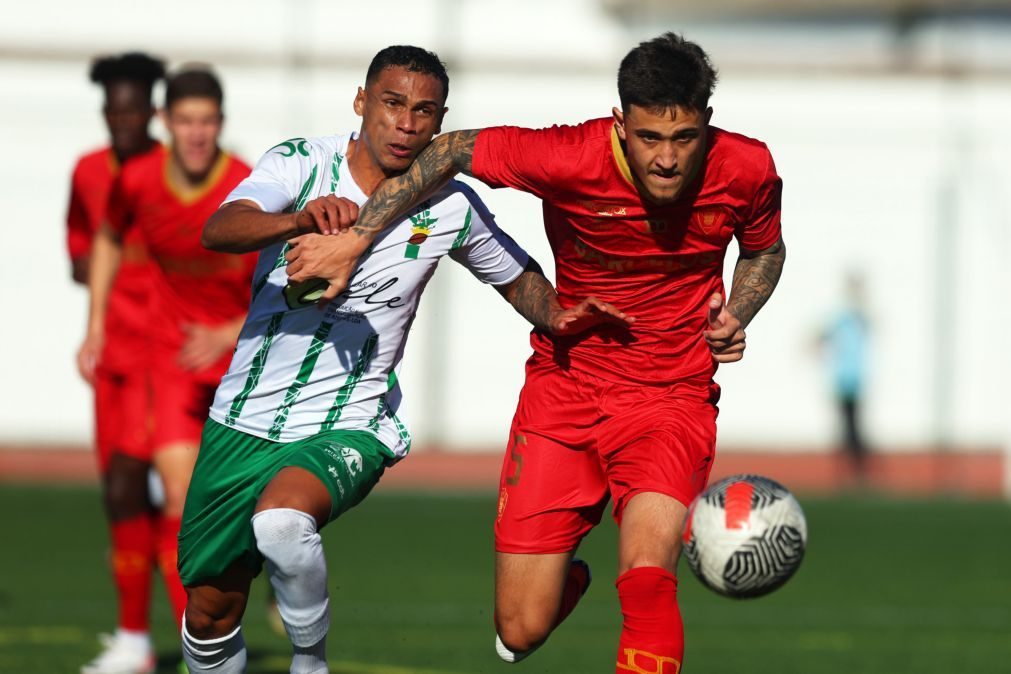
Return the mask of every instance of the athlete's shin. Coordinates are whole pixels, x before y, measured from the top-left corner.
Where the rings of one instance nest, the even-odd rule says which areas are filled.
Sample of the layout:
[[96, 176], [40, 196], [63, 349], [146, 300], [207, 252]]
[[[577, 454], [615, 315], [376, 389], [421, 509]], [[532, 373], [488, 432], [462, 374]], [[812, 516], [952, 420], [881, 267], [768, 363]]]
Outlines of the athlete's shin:
[[186, 592], [180, 580], [177, 566], [178, 558], [178, 539], [181, 523], [180, 517], [158, 516], [156, 520], [157, 556], [158, 564], [177, 623], [181, 625], [184, 611], [186, 607], [187, 599]]
[[616, 674], [676, 674], [680, 672], [684, 648], [683, 626], [676, 595], [677, 581], [674, 575], [659, 567], [636, 567], [622, 574], [616, 582], [623, 616], [623, 624], [618, 650], [616, 668]]
[[110, 523], [112, 550], [111, 559], [113, 576], [118, 596], [119, 610], [119, 627], [126, 630], [147, 632], [149, 625], [149, 616], [152, 574], [154, 567], [154, 530], [150, 516], [146, 513], [134, 517]]

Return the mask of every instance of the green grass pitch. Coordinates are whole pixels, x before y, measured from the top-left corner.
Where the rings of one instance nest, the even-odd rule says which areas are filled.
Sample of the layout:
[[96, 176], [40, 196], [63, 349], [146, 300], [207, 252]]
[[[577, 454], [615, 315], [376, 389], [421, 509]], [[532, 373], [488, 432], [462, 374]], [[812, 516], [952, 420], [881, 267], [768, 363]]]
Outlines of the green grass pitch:
[[[802, 498], [811, 529], [807, 556], [797, 576], [771, 597], [744, 602], [727, 601], [703, 589], [682, 564], [680, 596], [687, 637], [686, 673], [871, 674], [966, 672], [985, 674], [1011, 671], [1011, 507], [1003, 503], [819, 500]], [[614, 589], [615, 527], [608, 520], [586, 540], [580, 554], [592, 564], [596, 581], [576, 611], [539, 652], [519, 666], [501, 664], [493, 653], [491, 520], [496, 506], [491, 495], [411, 495], [380, 490], [324, 532], [330, 570], [332, 624], [328, 650], [334, 674], [586, 673], [612, 672], [620, 617]], [[0, 512], [4, 513], [0, 549], [0, 673], [74, 672], [97, 652], [96, 634], [113, 628], [114, 598], [104, 563], [107, 540], [95, 489], [26, 487], [0, 486]], [[263, 610], [265, 583], [258, 578], [245, 622], [251, 673], [287, 672], [288, 643], [269, 631]], [[162, 673], [177, 671], [177, 638], [161, 588], [155, 588], [155, 636]]]

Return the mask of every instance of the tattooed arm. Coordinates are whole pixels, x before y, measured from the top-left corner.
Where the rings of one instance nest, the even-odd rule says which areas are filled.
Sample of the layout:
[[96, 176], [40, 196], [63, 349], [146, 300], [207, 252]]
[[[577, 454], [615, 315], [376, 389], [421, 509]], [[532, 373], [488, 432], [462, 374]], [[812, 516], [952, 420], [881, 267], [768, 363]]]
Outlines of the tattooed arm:
[[497, 287], [497, 291], [526, 319], [538, 330], [557, 335], [577, 334], [599, 323], [608, 322], [628, 326], [636, 320], [609, 304], [590, 297], [568, 309], [562, 309], [555, 290], [536, 261], [531, 258], [522, 274], [511, 282]]
[[322, 302], [331, 300], [345, 288], [356, 261], [368, 248], [381, 230], [398, 220], [414, 206], [437, 191], [459, 172], [470, 174], [474, 144], [479, 130], [466, 130], [447, 133], [436, 137], [402, 175], [383, 181], [360, 211], [355, 225], [347, 232], [339, 236], [331, 237], [311, 247], [296, 246], [289, 252], [287, 269], [290, 282], [299, 282], [314, 278], [326, 279], [330, 285], [321, 298]]
[[781, 275], [786, 253], [785, 246], [781, 237], [773, 246], [761, 251], [750, 251], [742, 249], [735, 269], [729, 301], [724, 307], [722, 297], [716, 293], [709, 300], [709, 330], [704, 332], [704, 337], [709, 344], [715, 361], [722, 363], [739, 361], [742, 357], [745, 347], [745, 329], [772, 294]]

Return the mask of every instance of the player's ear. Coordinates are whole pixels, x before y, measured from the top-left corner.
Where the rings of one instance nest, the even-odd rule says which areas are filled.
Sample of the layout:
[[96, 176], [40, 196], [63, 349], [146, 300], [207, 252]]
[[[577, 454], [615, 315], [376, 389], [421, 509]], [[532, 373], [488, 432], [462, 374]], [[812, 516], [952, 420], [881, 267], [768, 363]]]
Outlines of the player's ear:
[[365, 90], [361, 87], [359, 87], [353, 105], [356, 115], [363, 116], [365, 103]]
[[622, 110], [617, 107], [612, 107], [612, 114], [614, 121], [614, 126], [621, 141], [626, 141], [626, 135], [624, 121], [624, 116]]
[[439, 115], [434, 134], [438, 134], [441, 133], [441, 126], [445, 116], [449, 109], [448, 107], [443, 107]]

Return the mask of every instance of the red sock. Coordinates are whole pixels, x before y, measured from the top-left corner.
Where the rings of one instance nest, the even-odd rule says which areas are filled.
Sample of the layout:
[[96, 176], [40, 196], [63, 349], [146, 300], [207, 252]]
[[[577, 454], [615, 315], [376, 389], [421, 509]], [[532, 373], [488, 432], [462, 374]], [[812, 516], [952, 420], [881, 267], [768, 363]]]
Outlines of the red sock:
[[178, 555], [178, 536], [181, 524], [181, 517], [166, 517], [162, 516], [157, 519], [157, 538], [158, 562], [164, 581], [168, 597], [173, 609], [177, 623], [181, 627], [187, 600], [187, 594], [180, 580], [177, 567]]
[[619, 645], [615, 674], [676, 674], [680, 672], [684, 648], [683, 626], [676, 595], [677, 581], [674, 575], [659, 567], [638, 567], [630, 570], [619, 577], [616, 583], [624, 620]]
[[148, 631], [151, 590], [151, 578], [154, 568], [154, 527], [150, 517], [147, 513], [110, 524], [112, 574], [118, 595], [119, 625], [121, 629], [133, 631]]

